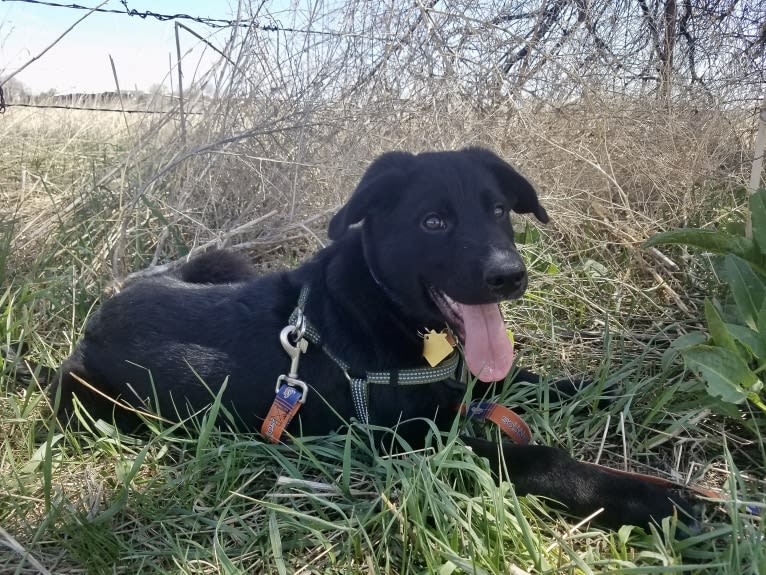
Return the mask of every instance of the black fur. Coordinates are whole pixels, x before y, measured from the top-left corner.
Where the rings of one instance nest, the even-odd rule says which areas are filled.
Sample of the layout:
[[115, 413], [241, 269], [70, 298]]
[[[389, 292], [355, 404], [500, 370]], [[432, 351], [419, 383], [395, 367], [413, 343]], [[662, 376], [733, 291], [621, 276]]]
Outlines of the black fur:
[[190, 283], [213, 284], [235, 283], [247, 280], [255, 276], [255, 271], [248, 258], [240, 253], [223, 250], [213, 250], [192, 259], [180, 266], [174, 274], [182, 281]]
[[[291, 365], [278, 339], [305, 285], [312, 287], [305, 314], [319, 330], [326, 345], [359, 372], [423, 367], [421, 335], [424, 329], [442, 329], [447, 320], [428, 291], [435, 287], [463, 304], [483, 304], [521, 296], [527, 284], [526, 271], [514, 244], [509, 211], [532, 214], [545, 223], [549, 218], [530, 183], [494, 154], [482, 149], [416, 154], [395, 152], [383, 155], [370, 166], [348, 203], [331, 220], [328, 236], [335, 241], [298, 269], [255, 278], [239, 258], [213, 253], [192, 261], [175, 273], [135, 282], [105, 303], [89, 321], [82, 341], [61, 368], [52, 392], [60, 385], [60, 418], [70, 417], [74, 392], [93, 416], [115, 421], [123, 430], [136, 430], [140, 420], [78, 383], [74, 374], [109, 396], [137, 406], [148, 406], [170, 420], [205, 408], [227, 379], [222, 403], [244, 428], [258, 429], [273, 400], [275, 382]], [[556, 499], [575, 513], [584, 514], [605, 506], [601, 522], [612, 527], [627, 522], [643, 525], [673, 513], [673, 501], [685, 508], [685, 503], [672, 492], [627, 478], [605, 477], [601, 471], [576, 462], [561, 451], [547, 447], [502, 445], [509, 472], [521, 493], [536, 493]], [[398, 426], [398, 433], [415, 448], [422, 445], [429, 426], [419, 418], [433, 419], [441, 430], [449, 429], [465, 387], [453, 381], [414, 386], [370, 385], [370, 423], [387, 427]], [[327, 434], [341, 425], [355, 415], [346, 376], [317, 346], [311, 345], [300, 362], [299, 374], [311, 385], [307, 400], [288, 430], [292, 433]], [[466, 440], [498, 466], [497, 445], [477, 440]], [[480, 395], [487, 388], [477, 383]]]

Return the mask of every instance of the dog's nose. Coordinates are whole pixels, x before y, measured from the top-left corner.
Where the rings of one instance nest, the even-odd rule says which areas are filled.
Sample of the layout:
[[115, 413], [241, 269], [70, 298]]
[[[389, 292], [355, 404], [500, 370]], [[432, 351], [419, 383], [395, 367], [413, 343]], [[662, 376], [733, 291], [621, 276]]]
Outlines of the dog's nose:
[[484, 280], [487, 287], [494, 292], [504, 295], [516, 294], [520, 290], [524, 289], [526, 278], [526, 270], [522, 264], [512, 261], [506, 260], [491, 263], [484, 271]]

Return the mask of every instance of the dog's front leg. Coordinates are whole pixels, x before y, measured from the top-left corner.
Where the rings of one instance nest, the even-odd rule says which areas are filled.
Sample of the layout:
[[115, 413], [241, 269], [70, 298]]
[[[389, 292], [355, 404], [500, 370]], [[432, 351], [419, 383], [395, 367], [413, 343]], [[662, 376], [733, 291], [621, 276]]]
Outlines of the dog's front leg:
[[507, 477], [513, 484], [517, 495], [531, 494], [545, 497], [559, 504], [567, 511], [579, 517], [586, 517], [603, 509], [593, 521], [614, 530], [625, 524], [647, 527], [652, 521], [658, 523], [665, 517], [672, 515], [677, 507], [681, 520], [688, 524], [693, 523], [691, 505], [676, 491], [633, 477], [614, 475], [597, 467], [574, 460], [562, 450], [545, 446], [519, 445], [504, 442], [500, 444], [482, 439], [464, 437], [464, 442], [477, 454], [488, 459], [494, 472], [499, 477]]

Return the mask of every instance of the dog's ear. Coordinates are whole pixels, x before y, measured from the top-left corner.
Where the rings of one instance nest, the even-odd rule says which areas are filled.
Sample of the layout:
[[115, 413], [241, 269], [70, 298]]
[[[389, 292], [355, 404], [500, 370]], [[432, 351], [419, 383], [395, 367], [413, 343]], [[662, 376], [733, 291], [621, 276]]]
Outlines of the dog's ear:
[[383, 209], [394, 201], [402, 188], [408, 172], [415, 158], [413, 154], [397, 151], [383, 154], [374, 161], [366, 171], [349, 200], [335, 215], [330, 222], [328, 230], [328, 237], [332, 240], [336, 240], [342, 237], [350, 226], [361, 221], [372, 212]]
[[546, 211], [539, 202], [536, 190], [529, 181], [520, 174], [509, 164], [492, 152], [483, 148], [475, 147], [462, 150], [467, 154], [476, 159], [490, 169], [500, 185], [504, 194], [515, 197], [516, 202], [512, 210], [518, 213], [533, 213], [537, 219], [543, 223], [548, 223], [550, 219]]

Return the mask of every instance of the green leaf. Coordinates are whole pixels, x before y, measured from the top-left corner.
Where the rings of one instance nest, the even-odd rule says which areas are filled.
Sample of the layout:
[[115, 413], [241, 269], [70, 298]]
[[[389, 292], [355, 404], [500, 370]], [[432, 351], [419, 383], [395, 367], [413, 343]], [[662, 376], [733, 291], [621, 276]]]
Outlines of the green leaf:
[[731, 235], [739, 236], [744, 237], [746, 234], [746, 226], [744, 221], [734, 220], [736, 221], [728, 221], [723, 223], [722, 230]]
[[766, 360], [766, 343], [759, 333], [745, 326], [737, 324], [726, 323], [725, 327], [734, 339], [743, 345], [756, 359]]
[[607, 267], [603, 264], [597, 261], [592, 259], [588, 259], [583, 263], [582, 269], [592, 277], [606, 277], [610, 275], [610, 272]]
[[707, 337], [703, 332], [695, 331], [680, 336], [670, 343], [670, 347], [677, 350], [682, 350], [699, 345], [707, 341]]
[[766, 403], [764, 403], [758, 395], [754, 394], [749, 394], [748, 399], [758, 407], [765, 413], [766, 413]]
[[675, 339], [663, 353], [661, 361], [661, 366], [664, 371], [668, 371], [678, 356], [683, 350], [705, 343], [708, 338], [704, 333], [697, 331], [682, 335]]
[[755, 243], [759, 249], [761, 254], [766, 255], [766, 190], [761, 189], [752, 195], [750, 204], [751, 208], [752, 233]]
[[708, 393], [715, 397], [720, 397], [723, 401], [731, 403], [742, 403], [747, 397], [749, 389], [759, 383], [758, 377], [750, 370], [748, 366], [740, 357], [728, 350], [711, 346], [702, 345], [682, 351], [688, 366], [701, 374], [706, 383]]
[[757, 319], [764, 302], [766, 291], [763, 279], [757, 275], [746, 261], [734, 255], [727, 255], [724, 262], [726, 276], [740, 316], [744, 323], [753, 329], [757, 329]]
[[725, 254], [732, 253], [748, 260], [752, 259], [756, 252], [754, 243], [746, 238], [732, 235], [716, 230], [692, 228], [677, 229], [656, 234], [647, 240], [642, 247], [646, 248], [661, 245], [687, 245], [710, 251], [719, 254]]
[[709, 298], [706, 298], [704, 302], [704, 311], [707, 324], [714, 343], [719, 346], [741, 355], [740, 350], [737, 346], [736, 342], [728, 330], [717, 308]]
[[536, 243], [540, 241], [541, 235], [540, 231], [535, 227], [529, 224], [530, 223], [525, 223], [524, 229], [519, 233], [516, 234], [516, 243], [522, 245], [531, 244]]

